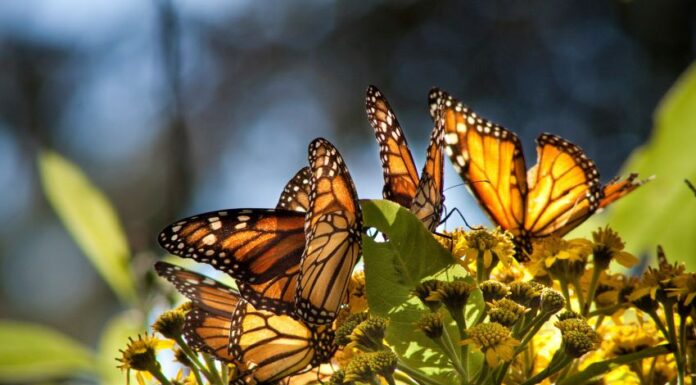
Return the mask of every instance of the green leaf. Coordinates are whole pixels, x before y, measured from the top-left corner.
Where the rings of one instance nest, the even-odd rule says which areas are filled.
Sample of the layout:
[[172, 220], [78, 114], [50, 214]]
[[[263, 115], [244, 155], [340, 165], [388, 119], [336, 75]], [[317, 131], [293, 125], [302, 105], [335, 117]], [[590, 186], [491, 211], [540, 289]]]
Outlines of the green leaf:
[[49, 201], [73, 238], [100, 274], [124, 303], [131, 303], [136, 298], [134, 280], [128, 266], [130, 254], [125, 235], [115, 211], [107, 199], [87, 178], [76, 166], [55, 152], [45, 151], [40, 154], [38, 161], [43, 189]]
[[620, 366], [639, 360], [665, 354], [670, 353], [668, 345], [660, 345], [655, 347], [644, 349], [634, 353], [620, 356], [607, 360], [591, 364], [587, 368], [580, 372], [570, 376], [560, 381], [559, 385], [578, 385], [591, 382], [600, 376]]
[[686, 262], [690, 270], [696, 269], [696, 259], [688, 257], [696, 254], [696, 242], [692, 242], [696, 223], [696, 200], [693, 193], [684, 182], [684, 179], [696, 180], [696, 107], [696, 63], [686, 71], [665, 96], [657, 108], [652, 136], [645, 146], [635, 151], [623, 168], [625, 173], [638, 172], [644, 178], [655, 174], [655, 179], [610, 206], [606, 215], [593, 219], [574, 232], [570, 236], [585, 235], [599, 226], [608, 223], [619, 232], [626, 243], [627, 250], [637, 255], [647, 253], [654, 254], [657, 244], [662, 244], [669, 258]]
[[[365, 266], [367, 297], [371, 312], [391, 319], [385, 338], [406, 364], [443, 383], [453, 384], [457, 382], [450, 364], [432, 341], [416, 330], [415, 324], [427, 310], [410, 292], [423, 280], [430, 278], [449, 280], [455, 277], [464, 277], [470, 279], [462, 267], [454, 266], [451, 254], [436, 241], [433, 236], [411, 212], [394, 203], [387, 201], [361, 201], [366, 226], [375, 228], [388, 236], [388, 241], [379, 243], [368, 236], [363, 236], [363, 253]], [[483, 307], [483, 301], [480, 291], [476, 291], [470, 298], [471, 305], [467, 309], [467, 321], [471, 324]], [[448, 332], [452, 343], [458, 348], [459, 333], [450, 318]], [[475, 372], [481, 360], [476, 358], [472, 362], [471, 372]]]
[[101, 336], [99, 343], [97, 360], [101, 379], [100, 383], [103, 385], [121, 385], [125, 382], [126, 376], [125, 372], [117, 368], [118, 363], [115, 359], [120, 355], [119, 350], [125, 348], [129, 337], [133, 337], [140, 333], [143, 333], [146, 328], [142, 319], [137, 312], [131, 311], [126, 311], [115, 316], [107, 323]]
[[69, 377], [86, 373], [93, 373], [95, 369], [94, 358], [91, 351], [79, 343], [62, 334], [43, 326], [32, 324], [9, 321], [0, 321], [0, 382], [7, 383], [28, 382], [44, 380], [60, 377]]

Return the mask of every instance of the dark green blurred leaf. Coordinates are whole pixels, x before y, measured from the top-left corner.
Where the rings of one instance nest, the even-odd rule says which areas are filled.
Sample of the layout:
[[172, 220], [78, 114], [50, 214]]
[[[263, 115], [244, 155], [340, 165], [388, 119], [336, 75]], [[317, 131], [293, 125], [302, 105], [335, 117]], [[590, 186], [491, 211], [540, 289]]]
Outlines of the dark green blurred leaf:
[[594, 382], [599, 377], [612, 370], [620, 366], [639, 360], [660, 355], [668, 354], [670, 352], [666, 344], [655, 347], [644, 349], [634, 353], [620, 356], [610, 359], [592, 364], [582, 371], [566, 378], [560, 381], [559, 385], [577, 385]]
[[598, 226], [608, 223], [618, 231], [626, 242], [628, 250], [638, 255], [645, 253], [655, 253], [656, 245], [662, 243], [669, 259], [686, 262], [690, 270], [696, 269], [696, 243], [693, 235], [696, 230], [696, 200], [693, 193], [684, 183], [684, 179], [696, 180], [696, 65], [692, 65], [665, 96], [655, 112], [655, 123], [652, 136], [645, 146], [635, 151], [624, 167], [624, 173], [637, 172], [644, 178], [655, 174], [655, 179], [612, 205], [606, 215], [595, 218], [584, 225], [571, 235], [587, 235]]
[[54, 152], [46, 151], [39, 156], [39, 167], [43, 188], [50, 203], [74, 239], [97, 270], [123, 302], [130, 303], [135, 299], [135, 284], [128, 265], [130, 257], [130, 253], [122, 227], [115, 211], [107, 199], [86, 177], [74, 164]]
[[70, 377], [80, 374], [95, 372], [95, 362], [92, 352], [77, 342], [51, 329], [38, 325], [8, 321], [0, 321], [0, 382], [25, 382], [49, 379], [59, 377]]
[[[363, 236], [363, 250], [368, 300], [371, 312], [391, 318], [386, 338], [408, 365], [419, 370], [443, 383], [456, 383], [451, 366], [431, 341], [416, 329], [414, 324], [419, 320], [426, 310], [417, 298], [411, 295], [410, 291], [423, 280], [427, 278], [436, 278], [450, 280], [455, 277], [464, 277], [470, 279], [463, 268], [453, 265], [452, 255], [436, 241], [433, 236], [411, 212], [394, 203], [387, 201], [361, 201], [366, 225], [388, 235], [389, 242], [379, 243], [367, 236]], [[470, 301], [473, 305], [467, 308], [468, 323], [472, 321], [483, 306], [482, 294], [478, 291], [472, 295]], [[455, 347], [459, 337], [459, 333], [451, 321], [448, 333]], [[471, 371], [475, 372], [477, 368], [472, 366]], [[480, 359], [472, 362], [480, 364]]]

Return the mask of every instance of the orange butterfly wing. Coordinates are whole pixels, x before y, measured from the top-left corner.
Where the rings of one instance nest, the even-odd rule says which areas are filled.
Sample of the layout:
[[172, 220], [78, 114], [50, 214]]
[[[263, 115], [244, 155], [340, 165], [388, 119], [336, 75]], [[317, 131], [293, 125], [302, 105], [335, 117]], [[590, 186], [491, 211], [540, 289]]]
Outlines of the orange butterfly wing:
[[296, 173], [294, 177], [287, 183], [280, 197], [276, 208], [300, 212], [304, 213], [308, 211], [309, 205], [311, 171], [308, 167], [304, 167]]
[[310, 323], [321, 324], [332, 322], [345, 298], [352, 271], [361, 253], [361, 240], [362, 218], [355, 187], [341, 156], [333, 145], [326, 140], [320, 138], [314, 140], [309, 147], [309, 161], [313, 174], [311, 181], [310, 209], [306, 223], [306, 248], [302, 259], [296, 299], [297, 313], [301, 318]]
[[156, 262], [155, 267], [157, 274], [171, 282], [179, 292], [185, 296], [197, 306], [211, 313], [224, 317], [230, 318], [235, 310], [240, 299], [238, 293], [224, 284], [202, 275], [175, 265], [164, 262]]
[[527, 214], [525, 220], [525, 228], [532, 237], [541, 237], [553, 234], [558, 236], [562, 236], [581, 223], [597, 210], [602, 194], [598, 172], [594, 162], [585, 155], [581, 148], [560, 137], [549, 134], [541, 134], [537, 140], [538, 161], [536, 165], [530, 169], [528, 174], [529, 192], [527, 196]]
[[416, 192], [415, 196], [410, 205], [410, 210], [423, 222], [425, 227], [432, 232], [439, 225], [444, 201], [443, 189], [444, 179], [443, 155], [444, 137], [444, 125], [442, 119], [436, 119], [435, 127], [432, 132], [427, 152], [426, 162], [423, 168]]
[[[241, 280], [237, 282], [240, 291], [243, 297], [258, 309], [268, 309], [280, 314], [291, 314], [294, 310], [294, 306], [297, 283], [297, 278], [299, 274], [299, 260], [296, 264], [288, 265], [286, 270], [282, 273], [265, 282], [254, 284], [247, 283]], [[305, 213], [309, 206], [311, 171], [308, 167], [304, 167], [296, 173], [294, 177], [286, 184], [275, 208]], [[302, 249], [305, 243], [301, 243]]]
[[383, 190], [383, 197], [408, 208], [416, 195], [419, 179], [417, 171], [405, 137], [397, 119], [385, 97], [375, 86], [369, 86], [366, 95], [366, 108], [368, 119], [373, 128], [380, 147], [380, 157], [382, 164], [385, 183]]
[[250, 283], [263, 283], [283, 273], [290, 267], [299, 263], [304, 247], [304, 213], [283, 210], [260, 209], [233, 209], [206, 213], [184, 219], [169, 226], [162, 231], [159, 238], [160, 245], [172, 254], [210, 264], [217, 269], [229, 274], [234, 278]]
[[289, 316], [275, 314], [271, 312], [258, 310], [248, 303], [240, 303], [232, 318], [230, 338], [230, 349], [232, 355], [249, 366], [251, 374], [256, 381], [263, 383], [271, 382], [304, 371], [328, 361], [335, 351], [335, 346], [333, 342], [333, 331], [325, 326], [311, 327]]
[[635, 181], [639, 174], [631, 173], [626, 179], [622, 180], [618, 177], [613, 178], [609, 183], [603, 187], [603, 197], [599, 203], [599, 208], [601, 209], [605, 207], [633, 191], [644, 184], [651, 180], [653, 178], [649, 178], [645, 180]]
[[237, 362], [236, 358], [229, 351], [231, 327], [232, 323], [231, 317], [224, 317], [195, 307], [187, 313], [184, 334], [185, 339], [194, 350], [208, 353], [225, 362]]
[[439, 90], [433, 90], [431, 94], [431, 100], [439, 98], [442, 105], [442, 117], [444, 124], [446, 149], [457, 173], [464, 179], [479, 202], [484, 208], [494, 223], [509, 231], [516, 236], [521, 234], [525, 216], [524, 210], [525, 198], [527, 192], [526, 167], [520, 141], [515, 134], [498, 125], [485, 120], [450, 96]]

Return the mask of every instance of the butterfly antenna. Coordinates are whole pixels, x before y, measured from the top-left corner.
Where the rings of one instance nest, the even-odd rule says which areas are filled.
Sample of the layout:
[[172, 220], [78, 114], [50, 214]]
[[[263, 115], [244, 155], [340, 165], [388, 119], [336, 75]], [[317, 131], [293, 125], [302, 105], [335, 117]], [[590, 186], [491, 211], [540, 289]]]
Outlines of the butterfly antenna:
[[480, 227], [481, 226], [476, 227], [472, 227], [467, 221], [459, 209], [455, 207], [455, 208], [448, 212], [447, 211], [447, 210], [445, 206], [445, 210], [447, 213], [444, 219], [441, 220], [440, 224], [442, 224], [446, 222], [452, 214], [457, 213], [458, 213], [460, 217], [463, 221], [467, 228], [471, 230], [479, 229]]
[[684, 180], [684, 181], [689, 189], [693, 192], [696, 197], [696, 188], [692, 182], [687, 179]]
[[463, 183], [456, 184], [452, 186], [448, 187], [443, 190], [443, 193], [451, 189], [465, 185], [465, 183], [461, 182]]

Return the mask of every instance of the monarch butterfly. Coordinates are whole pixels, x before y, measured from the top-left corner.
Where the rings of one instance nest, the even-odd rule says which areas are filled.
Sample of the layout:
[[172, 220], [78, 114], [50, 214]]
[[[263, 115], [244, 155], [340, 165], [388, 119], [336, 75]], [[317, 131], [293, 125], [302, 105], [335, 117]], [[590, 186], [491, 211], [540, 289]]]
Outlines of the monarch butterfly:
[[374, 86], [369, 86], [366, 93], [366, 108], [368, 119], [373, 128], [380, 147], [380, 156], [383, 168], [384, 182], [383, 195], [385, 199], [391, 200], [407, 208], [417, 216], [431, 232], [439, 225], [444, 200], [443, 191], [443, 128], [438, 118], [431, 134], [427, 153], [427, 157], [420, 179], [405, 137], [398, 121], [388, 102], [381, 92]]
[[340, 307], [345, 301], [352, 271], [361, 253], [362, 214], [358, 202], [356, 189], [340, 154], [332, 144], [323, 138], [317, 138], [309, 144], [309, 161], [311, 172], [309, 208], [305, 225], [306, 244], [300, 267], [296, 298], [297, 314], [306, 321], [315, 324], [325, 324], [334, 320]]
[[429, 97], [433, 116], [437, 105], [442, 105], [441, 117], [445, 131], [446, 150], [457, 172], [469, 185], [474, 195], [494, 222], [514, 234], [517, 244], [529, 252], [534, 239], [551, 235], [562, 236], [579, 225], [595, 212], [629, 193], [645, 182], [636, 180], [637, 174], [631, 174], [626, 180], [612, 179], [607, 185], [601, 186], [599, 179], [599, 173], [593, 161], [587, 157], [581, 148], [560, 137], [545, 132], [537, 138], [538, 161], [528, 172], [520, 140], [515, 134], [496, 124], [484, 119], [441, 90], [433, 89]]
[[242, 373], [242, 377], [249, 376], [260, 383], [273, 382], [318, 366], [328, 361], [336, 349], [333, 339], [333, 330], [327, 325], [312, 326], [288, 316], [257, 309], [230, 288], [221, 283], [199, 274], [168, 263], [158, 262], [155, 267], [158, 274], [173, 283], [180, 292], [193, 302], [194, 306], [187, 314], [184, 332], [184, 336], [191, 346], [198, 350], [212, 354], [220, 360], [237, 364], [246, 370]]
[[[317, 139], [310, 144], [309, 153], [311, 167], [300, 170], [287, 184], [280, 198], [277, 209], [237, 209], [209, 212], [181, 220], [165, 228], [158, 237], [161, 246], [173, 254], [209, 264], [236, 279], [242, 296], [256, 308], [282, 314], [296, 314], [308, 322], [320, 324], [332, 322], [347, 292], [347, 283], [360, 252], [361, 216], [353, 183], [337, 150], [325, 139]], [[336, 290], [328, 291], [319, 288], [327, 284], [326, 279], [333, 283]], [[327, 231], [327, 225], [335, 231]]]
[[209, 264], [235, 278], [242, 296], [259, 309], [269, 309], [282, 314], [288, 314], [293, 311], [299, 265], [305, 244], [304, 233], [304, 213], [308, 208], [310, 169], [306, 167], [298, 171], [285, 186], [275, 209], [241, 209], [214, 211], [183, 219], [165, 228], [158, 237], [160, 245], [172, 254]]

